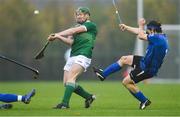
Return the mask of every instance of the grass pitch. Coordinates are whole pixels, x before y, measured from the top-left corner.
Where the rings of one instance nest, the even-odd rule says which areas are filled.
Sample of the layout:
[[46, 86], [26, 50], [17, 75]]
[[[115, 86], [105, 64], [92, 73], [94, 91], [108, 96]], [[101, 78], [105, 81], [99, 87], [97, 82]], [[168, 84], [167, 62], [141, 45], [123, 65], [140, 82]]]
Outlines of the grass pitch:
[[138, 110], [139, 102], [136, 101], [122, 85], [120, 81], [116, 82], [110, 82], [106, 81], [102, 82], [98, 81], [90, 82], [87, 81], [78, 83], [86, 89], [96, 95], [97, 99], [93, 103], [91, 108], [87, 109], [84, 108], [84, 99], [83, 99], [75, 94], [73, 94], [70, 103], [70, 109], [66, 110], [55, 110], [51, 108], [59, 103], [62, 99], [64, 88], [61, 82], [1, 82], [0, 87], [1, 93], [7, 93], [24, 94], [34, 88], [37, 90], [35, 97], [33, 97], [31, 102], [28, 106], [20, 102], [13, 103], [14, 107], [9, 110], [0, 110], [0, 116], [180, 116], [180, 84], [150, 84], [146, 85], [140, 84], [139, 87], [144, 93], [152, 102], [151, 106], [144, 110]]

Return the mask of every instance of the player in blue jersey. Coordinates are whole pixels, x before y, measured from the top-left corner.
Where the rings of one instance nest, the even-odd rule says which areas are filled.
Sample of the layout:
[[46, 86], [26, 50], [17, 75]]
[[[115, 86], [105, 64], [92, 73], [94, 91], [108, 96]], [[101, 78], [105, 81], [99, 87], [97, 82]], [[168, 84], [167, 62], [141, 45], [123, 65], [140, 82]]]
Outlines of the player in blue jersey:
[[141, 18], [138, 23], [139, 27], [137, 28], [128, 26], [124, 24], [119, 25], [121, 30], [123, 31], [127, 31], [137, 35], [139, 39], [143, 40], [148, 42], [148, 47], [147, 47], [145, 56], [131, 55], [123, 56], [117, 61], [106, 68], [104, 70], [100, 69], [94, 67], [93, 69], [96, 74], [101, 81], [105, 80], [109, 75], [120, 70], [123, 66], [128, 65], [133, 67], [133, 70], [124, 78], [122, 82], [123, 84], [136, 99], [140, 101], [140, 105], [139, 109], [144, 109], [151, 104], [151, 102], [139, 89], [136, 84], [137, 83], [143, 80], [151, 78], [156, 75], [163, 62], [163, 60], [168, 50], [168, 41], [166, 35], [162, 33], [161, 23], [158, 22], [154, 20], [150, 21], [147, 25], [147, 29], [148, 30], [144, 31], [145, 19]]
[[0, 104], [0, 109], [8, 109], [12, 108], [13, 105], [9, 103], [14, 102], [15, 102], [19, 101], [25, 103], [25, 104], [29, 104], [31, 100], [31, 99], [35, 94], [35, 89], [33, 89], [33, 90], [25, 95], [21, 95], [11, 94], [1, 94], [0, 92], [0, 101], [5, 102], [7, 103], [5, 104]]

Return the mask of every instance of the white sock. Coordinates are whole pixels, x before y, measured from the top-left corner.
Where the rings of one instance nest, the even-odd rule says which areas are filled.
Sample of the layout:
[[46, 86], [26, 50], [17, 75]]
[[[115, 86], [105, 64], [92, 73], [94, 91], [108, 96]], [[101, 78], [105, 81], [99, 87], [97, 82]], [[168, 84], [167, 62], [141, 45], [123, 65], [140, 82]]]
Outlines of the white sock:
[[18, 95], [18, 101], [22, 101], [22, 95]]

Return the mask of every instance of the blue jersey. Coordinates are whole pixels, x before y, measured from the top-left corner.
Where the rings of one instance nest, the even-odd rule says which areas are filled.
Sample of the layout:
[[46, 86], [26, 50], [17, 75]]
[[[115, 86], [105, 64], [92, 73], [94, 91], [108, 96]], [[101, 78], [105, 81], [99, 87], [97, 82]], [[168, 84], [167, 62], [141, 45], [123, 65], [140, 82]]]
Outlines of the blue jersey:
[[167, 36], [164, 34], [149, 34], [147, 37], [149, 44], [148, 42], [148, 46], [146, 50], [146, 54], [144, 58], [140, 61], [140, 66], [142, 69], [143, 70], [147, 72], [151, 75], [153, 75], [153, 76], [157, 74], [159, 68], [160, 68], [164, 58], [167, 53], [168, 49], [168, 43]]

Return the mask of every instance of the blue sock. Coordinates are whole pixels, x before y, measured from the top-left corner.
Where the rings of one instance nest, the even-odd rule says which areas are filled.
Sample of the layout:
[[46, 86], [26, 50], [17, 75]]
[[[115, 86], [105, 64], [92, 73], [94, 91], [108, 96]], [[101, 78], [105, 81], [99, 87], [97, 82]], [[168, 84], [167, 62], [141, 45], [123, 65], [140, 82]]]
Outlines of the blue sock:
[[8, 103], [13, 102], [21, 101], [25, 101], [25, 96], [18, 95], [12, 94], [0, 94], [0, 101]]
[[129, 92], [137, 99], [141, 102], [145, 102], [147, 99], [142, 92], [138, 91], [140, 92], [134, 93], [131, 91]]
[[14, 102], [18, 101], [18, 96], [14, 94], [0, 94], [0, 101], [9, 103], [10, 102]]
[[103, 76], [106, 77], [115, 72], [119, 71], [121, 68], [121, 66], [116, 62], [110, 65], [104, 70], [103, 71]]
[[21, 101], [24, 102], [25, 101], [25, 97], [27, 96], [22, 96], [22, 97]]

